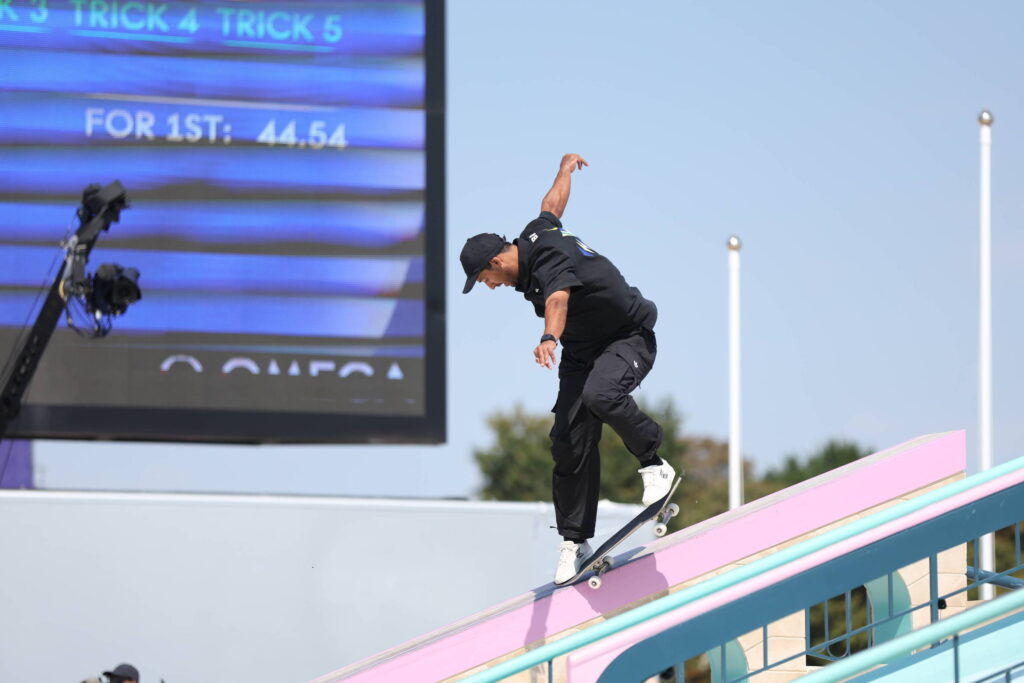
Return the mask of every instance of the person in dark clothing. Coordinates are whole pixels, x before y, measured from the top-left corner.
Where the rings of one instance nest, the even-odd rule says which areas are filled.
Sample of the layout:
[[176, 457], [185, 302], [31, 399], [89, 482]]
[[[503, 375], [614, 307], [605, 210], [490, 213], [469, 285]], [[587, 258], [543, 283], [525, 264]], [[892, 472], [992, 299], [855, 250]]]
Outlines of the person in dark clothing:
[[563, 345], [562, 360], [558, 365], [559, 391], [554, 409], [555, 421], [551, 433], [553, 460], [553, 491], [557, 528], [563, 538], [554, 583], [563, 583], [573, 576], [591, 551], [587, 541], [594, 536], [600, 479], [599, 442], [603, 423], [611, 426], [638, 461], [644, 488], [642, 500], [646, 507], [667, 494], [675, 477], [674, 469], [658, 456], [663, 429], [638, 407], [630, 395], [652, 369], [658, 348], [653, 329], [658, 315], [655, 305], [627, 282], [616, 267], [560, 223], [570, 194], [571, 174], [589, 164], [577, 154], [564, 155], [553, 185], [542, 200], [541, 211], [511, 243], [491, 232], [468, 238], [460, 257], [467, 278], [463, 292], [468, 293], [478, 281], [493, 289], [503, 286], [515, 287], [532, 304], [538, 317], [544, 318], [544, 331], [533, 353], [536, 363], [549, 369], [557, 365], [556, 348]]
[[130, 664], [120, 664], [111, 671], [104, 672], [110, 683], [139, 683], [140, 677], [138, 670]]

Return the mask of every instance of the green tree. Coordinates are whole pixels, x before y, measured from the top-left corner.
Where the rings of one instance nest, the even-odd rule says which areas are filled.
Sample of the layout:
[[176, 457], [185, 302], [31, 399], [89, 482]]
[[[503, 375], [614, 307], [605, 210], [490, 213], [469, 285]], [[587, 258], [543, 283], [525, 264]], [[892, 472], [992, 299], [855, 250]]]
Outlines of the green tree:
[[[686, 447], [683, 460], [685, 475], [676, 499], [681, 509], [679, 519], [683, 526], [689, 526], [728, 511], [728, 443], [708, 437], [681, 437]], [[744, 501], [749, 501], [770, 493], [773, 489], [767, 489], [764, 483], [756, 477], [752, 464], [744, 459], [743, 464]]]
[[837, 439], [829, 441], [804, 461], [795, 455], [787, 456], [782, 466], [768, 471], [763, 478], [764, 482], [781, 489], [798, 483], [854, 461], [873, 452], [872, 448], [864, 448], [852, 441]]
[[[995, 566], [993, 570], [997, 573], [1007, 572], [1019, 566], [1021, 559], [1018, 553], [1018, 546], [1017, 533], [1024, 537], [1024, 523], [1016, 523], [1010, 526], [994, 531]], [[971, 567], [976, 565], [976, 545], [974, 541], [967, 541], [967, 565]], [[1020, 569], [1009, 573], [1010, 578], [1024, 579], [1024, 569]], [[980, 599], [978, 588], [972, 588], [968, 593], [968, 599], [973, 600]], [[1013, 590], [995, 586], [994, 591], [997, 596]], [[1015, 529], [1019, 530], [1015, 535]]]
[[[494, 443], [488, 448], [474, 450], [474, 456], [485, 480], [479, 496], [487, 500], [551, 501], [551, 462], [549, 432], [553, 422], [553, 415], [533, 415], [525, 413], [521, 406], [515, 406], [511, 412], [491, 415], [487, 421], [494, 434]], [[727, 444], [708, 437], [686, 437], [682, 435], [682, 419], [669, 398], [652, 405], [641, 401], [641, 407], [662, 426], [664, 434], [659, 454], [685, 475], [674, 499], [682, 511], [669, 525], [674, 530], [697, 523], [727, 510]], [[600, 446], [602, 469], [601, 498], [618, 502], [639, 504], [642, 493], [642, 482], [637, 473], [638, 463], [612, 429], [604, 427]], [[764, 485], [753, 477], [753, 468], [745, 462], [747, 497], [763, 495]]]
[[[551, 462], [549, 433], [553, 422], [552, 414], [530, 415], [518, 404], [511, 412], [492, 414], [487, 421], [494, 434], [494, 443], [488, 448], [474, 450], [474, 456], [482, 472], [484, 484], [479, 496], [486, 500], [549, 501], [551, 497]], [[689, 437], [682, 434], [683, 421], [670, 399], [664, 399], [653, 405], [641, 402], [641, 407], [663, 427], [664, 435], [660, 455], [685, 475], [674, 500], [680, 505], [681, 513], [673, 521], [675, 527], [690, 526], [726, 511], [728, 507], [728, 443], [708, 437]], [[780, 467], [769, 470], [763, 478], [758, 477], [749, 461], [744, 461], [744, 501], [751, 501], [858, 459], [872, 451], [847, 440], [831, 440], [807, 458], [789, 455]], [[638, 503], [642, 492], [636, 461], [613, 430], [605, 426], [601, 442], [602, 481], [601, 497], [617, 502]]]
[[487, 417], [487, 424], [494, 433], [494, 443], [487, 449], [474, 451], [474, 455], [484, 480], [484, 485], [480, 492], [480, 497], [485, 500], [522, 501], [551, 501], [551, 473], [552, 465], [549, 436], [553, 415], [529, 415], [524, 412], [522, 406], [517, 404], [510, 413], [497, 413]]
[[[550, 501], [552, 464], [549, 433], [553, 423], [553, 414], [533, 415], [525, 413], [521, 406], [517, 404], [510, 413], [497, 413], [488, 417], [488, 424], [494, 433], [495, 441], [489, 448], [474, 450], [474, 456], [485, 480], [479, 496], [486, 500]], [[602, 471], [601, 498], [618, 502], [639, 503], [642, 492], [641, 479], [637, 473], [638, 463], [614, 431], [604, 426], [600, 446]], [[687, 443], [680, 438], [681, 419], [670, 400], [664, 400], [654, 406], [640, 405], [664, 430], [663, 444], [658, 453], [678, 470], [682, 465]]]

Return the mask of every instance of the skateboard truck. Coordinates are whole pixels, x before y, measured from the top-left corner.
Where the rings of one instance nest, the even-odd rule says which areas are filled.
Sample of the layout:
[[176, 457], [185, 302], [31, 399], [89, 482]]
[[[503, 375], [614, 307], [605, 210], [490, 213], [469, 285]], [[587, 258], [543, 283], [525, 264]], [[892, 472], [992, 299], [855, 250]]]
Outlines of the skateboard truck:
[[592, 589], [596, 590], [600, 588], [602, 584], [601, 575], [613, 567], [614, 562], [612, 557], [606, 556], [593, 567], [593, 574], [588, 580], [588, 584]]
[[657, 537], [663, 537], [667, 532], [667, 525], [670, 519], [679, 514], [679, 509], [678, 505], [674, 503], [669, 503], [655, 518], [657, 521], [654, 527], [654, 532]]

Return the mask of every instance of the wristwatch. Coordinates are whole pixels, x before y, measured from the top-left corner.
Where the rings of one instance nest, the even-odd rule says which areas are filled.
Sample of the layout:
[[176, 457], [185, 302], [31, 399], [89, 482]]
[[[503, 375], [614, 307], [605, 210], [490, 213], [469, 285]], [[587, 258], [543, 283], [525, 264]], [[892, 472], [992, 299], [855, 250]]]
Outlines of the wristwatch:
[[553, 341], [557, 346], [559, 339], [553, 335], [548, 334], [544, 334], [540, 339], [541, 343], [548, 341]]

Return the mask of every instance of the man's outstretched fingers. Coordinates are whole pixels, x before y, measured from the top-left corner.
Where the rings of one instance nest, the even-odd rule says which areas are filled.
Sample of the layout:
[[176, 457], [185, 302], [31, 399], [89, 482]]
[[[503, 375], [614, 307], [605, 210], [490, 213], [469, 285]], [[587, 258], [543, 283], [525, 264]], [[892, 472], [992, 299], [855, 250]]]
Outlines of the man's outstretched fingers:
[[534, 350], [535, 359], [537, 363], [549, 369], [553, 367], [556, 362], [556, 360], [553, 349], [549, 349], [546, 343], [540, 343]]

